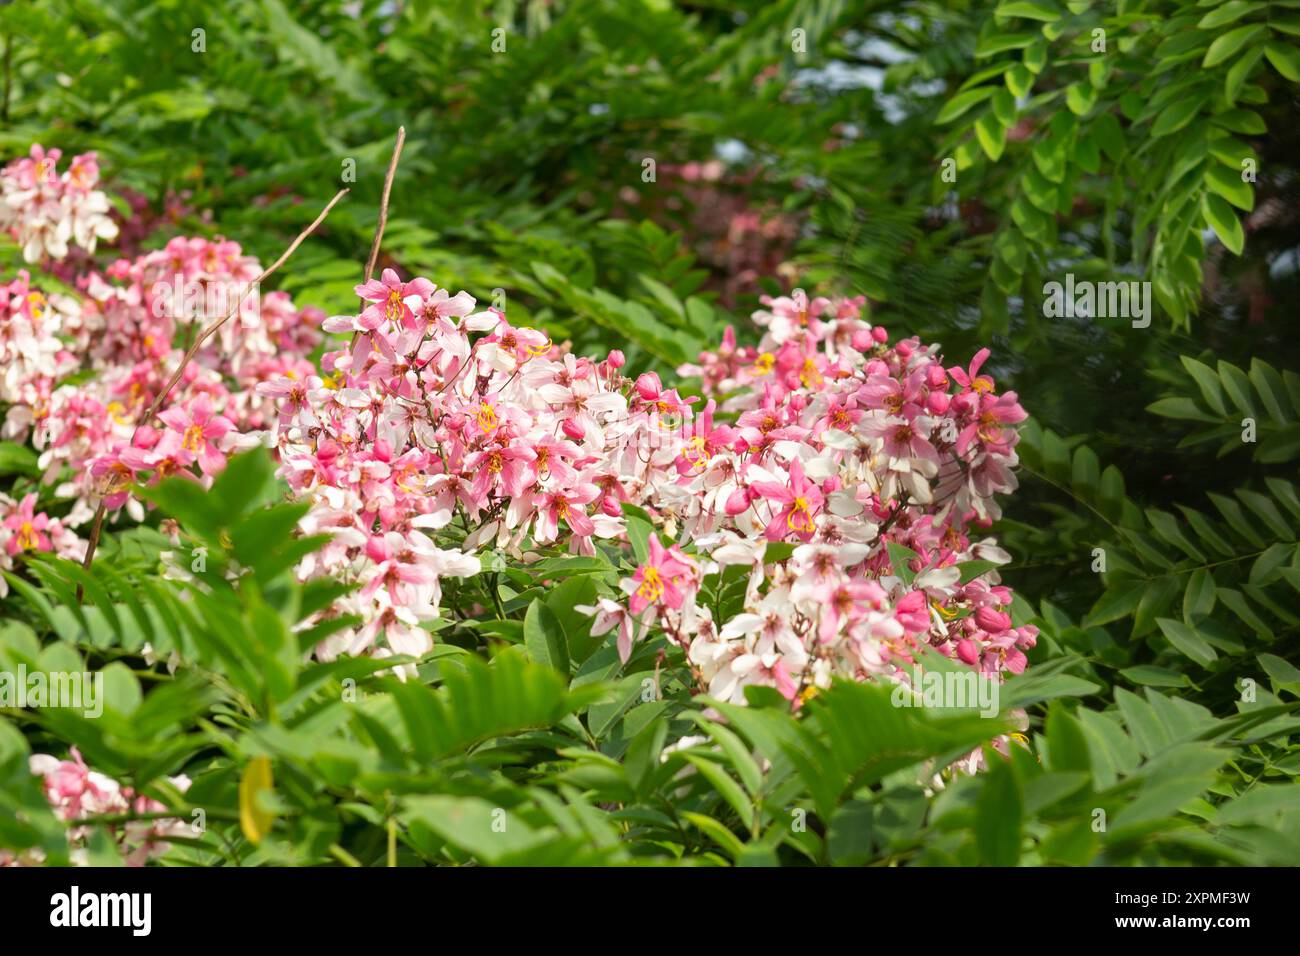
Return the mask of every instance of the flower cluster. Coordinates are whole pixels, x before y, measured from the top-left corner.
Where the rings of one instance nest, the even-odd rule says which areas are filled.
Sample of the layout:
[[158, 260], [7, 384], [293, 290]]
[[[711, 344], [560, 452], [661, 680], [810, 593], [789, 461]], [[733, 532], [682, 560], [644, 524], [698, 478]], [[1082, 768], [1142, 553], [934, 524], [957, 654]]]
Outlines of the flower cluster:
[[[25, 270], [0, 288], [0, 438], [31, 443], [38, 452], [41, 491], [15, 501], [0, 494], [0, 569], [10, 569], [21, 551], [50, 551], [80, 561], [87, 545], [72, 529], [85, 525], [102, 499], [114, 514], [125, 507], [133, 521], [143, 519], [143, 506], [127, 494], [131, 484], [180, 473], [205, 482], [223, 467], [227, 453], [257, 440], [246, 436], [266, 427], [277, 415], [276, 401], [256, 392], [255, 385], [272, 378], [310, 375], [316, 367], [306, 358], [321, 342], [323, 311], [297, 308], [284, 292], [261, 294], [254, 284], [262, 268], [233, 241], [181, 237], [131, 259], [116, 259], [100, 273], [88, 255], [75, 263], [72, 249], [49, 238], [63, 233], [48, 226], [57, 209], [64, 209], [64, 228], [87, 250], [115, 233], [93, 217], [105, 205], [93, 154], [77, 158], [61, 178], [54, 171], [60, 152], [35, 145], [29, 157], [10, 164], [0, 175], [0, 217], [19, 237], [40, 235], [44, 256], [58, 257], [78, 295], [45, 292]], [[187, 349], [205, 327], [237, 307], [237, 315], [200, 347], [154, 422], [142, 421]], [[34, 505], [52, 499], [66, 506], [67, 516], [57, 520]], [[9, 585], [0, 576], [0, 597]]]
[[[623, 585], [632, 596], [626, 611], [645, 625], [648, 616], [685, 649], [699, 684], [715, 697], [742, 702], [744, 686], [773, 686], [795, 704], [837, 675], [860, 680], [900, 680], [925, 646], [992, 675], [1022, 671], [1037, 629], [1011, 625], [1011, 591], [998, 582], [995, 567], [1010, 557], [981, 531], [999, 514], [993, 495], [1015, 489], [1015, 425], [1026, 417], [1014, 393], [997, 394], [992, 377], [980, 372], [989, 352], [982, 350], [968, 367], [946, 366], [938, 349], [910, 338], [890, 345], [887, 332], [860, 319], [861, 300], [810, 299], [798, 291], [792, 297], [766, 298], [753, 319], [765, 332], [756, 347], [738, 347], [729, 329], [720, 348], [679, 372], [700, 378], [709, 401], [677, 450], [664, 448], [651, 463], [678, 476], [673, 486], [659, 485], [648, 502], [708, 564], [744, 568], [747, 582], [742, 606], [718, 621], [700, 595], [697, 573], [679, 572], [675, 591], [645, 586], [646, 572], [658, 581], [653, 558]], [[735, 415], [734, 425], [714, 425], [715, 411]], [[637, 390], [651, 396], [659, 385], [642, 377]], [[610, 627], [617, 613], [607, 608], [595, 627]]]
[[[438, 616], [442, 578], [476, 575], [481, 563], [469, 553], [485, 545], [518, 554], [528, 545], [563, 543], [577, 554], [593, 554], [595, 539], [617, 539], [625, 532], [620, 502], [628, 498], [623, 457], [629, 437], [618, 352], [598, 362], [564, 353], [537, 330], [513, 327], [498, 310], [475, 311], [475, 300], [464, 292], [453, 294], [420, 277], [405, 283], [390, 269], [357, 289], [366, 306], [355, 316], [334, 316], [324, 324], [328, 331], [352, 334], [352, 347], [323, 356], [327, 378], [286, 376], [258, 387], [260, 393], [282, 401], [275, 432], [283, 477], [314, 506], [302, 524], [305, 531], [331, 533], [333, 541], [304, 564], [304, 574], [329, 574], [361, 585], [326, 613], [356, 615], [361, 624], [335, 632], [317, 651], [325, 659], [341, 653], [422, 654], [432, 646], [430, 632], [421, 625]], [[464, 534], [462, 549], [440, 549], [432, 537], [447, 528]]]
[[[89, 768], [74, 746], [67, 761], [45, 754], [33, 754], [29, 760], [30, 772], [41, 777], [44, 794], [54, 812], [60, 820], [71, 823], [93, 817], [108, 816], [155, 815], [167, 809], [160, 801], [136, 793], [110, 778]], [[154, 818], [128, 821], [111, 827], [126, 866], [142, 866], [151, 859], [160, 856], [170, 848], [166, 838], [193, 835], [188, 824], [177, 818]], [[74, 865], [86, 865], [89, 861], [84, 843], [93, 829], [88, 826], [71, 826], [66, 830]], [[41, 865], [44, 861], [40, 850], [18, 855], [0, 850], [0, 866]], [[183, 775], [167, 779], [182, 792], [188, 789], [191, 780]]]
[[109, 215], [110, 207], [105, 193], [96, 189], [99, 177], [97, 157], [94, 152], [76, 156], [65, 173], [59, 174], [57, 164], [62, 155], [59, 149], [44, 150], [39, 144], [33, 144], [29, 156], [14, 161], [0, 170], [0, 228], [9, 230], [21, 247], [25, 262], [36, 263], [48, 258], [57, 260], [67, 255], [71, 242], [89, 252], [94, 252], [98, 240], [113, 240], [119, 228]]
[[[298, 569], [302, 577], [329, 576], [357, 585], [319, 616], [344, 619], [315, 650], [325, 660], [343, 653], [418, 656], [429, 650], [446, 579], [475, 576], [488, 549], [523, 561], [549, 547], [584, 556], [636, 547], [635, 572], [591, 608], [596, 635], [613, 631], [623, 661], [653, 632], [680, 646], [701, 690], [738, 701], [749, 684], [774, 686], [795, 705], [836, 676], [897, 681], [926, 646], [991, 676], [1022, 670], [1037, 631], [1012, 625], [1010, 594], [995, 570], [1009, 558], [984, 531], [999, 514], [994, 495], [1014, 490], [1016, 424], [1026, 416], [1013, 392], [997, 392], [982, 350], [967, 367], [947, 363], [937, 346], [890, 336], [860, 317], [864, 300], [766, 296], [754, 319], [762, 339], [743, 347], [729, 328], [719, 348], [677, 372], [699, 380], [704, 399], [686, 398], [652, 372], [627, 379], [621, 352], [590, 359], [422, 277], [405, 281], [392, 269], [356, 288], [363, 305], [354, 316], [296, 309], [283, 293], [243, 299], [260, 268], [233, 241], [177, 238], [161, 248], [76, 279], [82, 298], [46, 297], [22, 274], [2, 292], [0, 352], [12, 358], [1, 381], [6, 435], [34, 442], [44, 484], [73, 506], [61, 523], [35, 511], [33, 496], [4, 504], [5, 555], [29, 548], [74, 554], [80, 543], [72, 532], [100, 502], [142, 518], [128, 486], [177, 473], [207, 482], [233, 449], [266, 441], [278, 450], [281, 476], [311, 504], [301, 530], [330, 536]], [[195, 335], [238, 303], [238, 317], [202, 345], [155, 421], [140, 422]], [[348, 336], [347, 346], [309, 361], [324, 332]], [[719, 601], [721, 578], [746, 585]], [[631, 528], [627, 504], [653, 520]]]
[[[258, 389], [282, 402], [275, 433], [284, 478], [313, 504], [303, 530], [332, 534], [332, 542], [300, 568], [304, 575], [334, 575], [359, 586], [324, 614], [356, 616], [318, 647], [318, 653], [422, 654], [433, 645], [427, 623], [438, 616], [442, 578], [477, 573], [476, 551], [488, 547], [523, 560], [537, 546], [555, 545], [589, 556], [601, 540], [620, 548], [630, 537], [624, 502], [646, 509], [673, 546], [651, 533], [635, 574], [623, 581], [624, 601], [605, 596], [592, 608], [595, 635], [616, 630], [623, 660], [654, 627], [683, 648], [702, 689], [739, 701], [747, 684], [772, 685], [795, 702], [833, 677], [898, 679], [924, 645], [989, 674], [1022, 671], [1037, 631], [1010, 622], [1011, 594], [993, 570], [1009, 556], [979, 532], [999, 514], [993, 495], [1014, 489], [1016, 424], [1025, 417], [1014, 393], [997, 394], [981, 351], [968, 368], [945, 365], [937, 349], [913, 339], [890, 345], [886, 331], [860, 319], [861, 300], [776, 298], [754, 317], [765, 332], [757, 347], [738, 347], [730, 330], [720, 349], [680, 373], [701, 378], [708, 401], [699, 409], [651, 372], [628, 381], [617, 351], [600, 360], [576, 357], [532, 329], [512, 326], [498, 310], [476, 312], [473, 298], [386, 270], [382, 278], [356, 288], [365, 305], [359, 314], [329, 318], [326, 331], [351, 334], [351, 347], [325, 355], [326, 378], [286, 377]], [[720, 621], [700, 593], [706, 577], [734, 564], [749, 569], [744, 600]], [[460, 547], [446, 550], [434, 542], [451, 534]]]

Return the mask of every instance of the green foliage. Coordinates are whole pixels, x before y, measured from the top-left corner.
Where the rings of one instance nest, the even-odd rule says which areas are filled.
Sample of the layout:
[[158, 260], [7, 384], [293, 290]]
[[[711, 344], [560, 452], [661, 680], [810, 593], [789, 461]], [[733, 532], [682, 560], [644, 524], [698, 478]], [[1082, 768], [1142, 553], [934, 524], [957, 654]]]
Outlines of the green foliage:
[[[1300, 4], [1255, 2], [990, 0], [959, 4], [801, 0], [694, 5], [618, 0], [555, 3], [49, 0], [0, 7], [6, 79], [0, 143], [11, 157], [37, 140], [66, 153], [97, 149], [110, 191], [182, 198], [185, 210], [148, 241], [220, 230], [268, 263], [341, 184], [353, 192], [275, 281], [298, 301], [336, 312], [353, 306], [396, 126], [408, 129], [380, 262], [490, 301], [500, 289], [515, 324], [539, 326], [580, 353], [620, 347], [636, 372], [689, 362], [765, 292], [803, 288], [870, 296], [871, 320], [966, 355], [989, 343], [991, 372], [1015, 387], [1035, 418], [1021, 432], [1022, 488], [994, 529], [1016, 559], [1002, 574], [1022, 594], [1014, 618], [1043, 630], [1028, 673], [1004, 686], [997, 719], [897, 707], [877, 688], [837, 684], [792, 716], [760, 693], [744, 709], [691, 697], [682, 653], [660, 641], [639, 645], [627, 665], [574, 607], [612, 593], [625, 567], [612, 552], [584, 558], [548, 553], [525, 568], [485, 554], [483, 575], [448, 584], [436, 649], [398, 681], [391, 660], [312, 660], [308, 652], [346, 622], [302, 623], [347, 585], [299, 584], [288, 570], [323, 540], [303, 537], [264, 456], [237, 457], [209, 494], [182, 480], [149, 491], [155, 510], [139, 529], [106, 534], [91, 573], [65, 560], [24, 557], [6, 577], [0, 637], [2, 664], [102, 672], [108, 696], [103, 716], [7, 708], [0, 717], [0, 846], [68, 860], [64, 826], [50, 813], [26, 758], [76, 747], [94, 767], [161, 801], [182, 820], [203, 808], [208, 828], [174, 844], [166, 864], [1040, 864], [1299, 863], [1296, 799], [1300, 560], [1300, 352], [1289, 330], [1298, 290], [1294, 84], [1300, 81]], [[665, 168], [739, 153], [718, 193], [792, 222], [792, 246], [737, 293], [730, 235], [702, 232], [699, 202]], [[1064, 278], [1150, 280], [1158, 309], [1148, 329], [1114, 318], [1044, 316], [1042, 287]], [[1026, 743], [927, 794], [941, 768], [1022, 718]], [[0, 481], [12, 496], [32, 490], [41, 470], [33, 449], [0, 441]], [[725, 610], [745, 581], [719, 574], [705, 588]], [[92, 824], [93, 860], [109, 861], [110, 824]], [[632, 544], [643, 551], [651, 527], [632, 517]], [[507, 54], [491, 51], [493, 26], [506, 28]], [[164, 515], [180, 522], [179, 542], [158, 529]], [[182, 795], [166, 779], [182, 771], [195, 781]]]

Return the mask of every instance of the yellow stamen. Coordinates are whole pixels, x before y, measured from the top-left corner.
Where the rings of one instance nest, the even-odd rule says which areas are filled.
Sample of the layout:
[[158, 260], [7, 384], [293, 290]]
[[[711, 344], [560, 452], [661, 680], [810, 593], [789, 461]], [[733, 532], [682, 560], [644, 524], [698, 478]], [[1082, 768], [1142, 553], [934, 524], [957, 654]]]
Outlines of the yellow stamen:
[[657, 601], [664, 595], [665, 587], [657, 567], [647, 566], [644, 570], [641, 584], [637, 591], [637, 595], [651, 602]]
[[482, 431], [486, 433], [495, 429], [499, 423], [495, 409], [488, 402], [482, 402], [477, 413], [477, 421]]
[[704, 468], [711, 457], [708, 453], [706, 439], [702, 436], [696, 436], [692, 437], [686, 448], [682, 451], [682, 455], [694, 468]]
[[815, 529], [815, 524], [807, 500], [801, 497], [797, 497], [792, 504], [787, 519], [787, 525], [790, 530], [799, 533], [812, 533]]
[[813, 359], [807, 358], [804, 363], [800, 375], [800, 381], [805, 387], [812, 388], [818, 386], [823, 381], [823, 377], [817, 368]]
[[986, 413], [980, 417], [980, 422], [977, 432], [978, 436], [984, 441], [989, 442], [994, 442], [999, 441], [1002, 437], [1002, 432], [1000, 424], [994, 416], [990, 413]]
[[942, 605], [935, 601], [931, 601], [931, 605], [944, 619], [951, 620], [961, 612], [957, 609], [950, 609]]
[[127, 409], [122, 403], [116, 401], [109, 403], [106, 409], [109, 415], [117, 424], [122, 425], [130, 424], [130, 420], [126, 413]]
[[765, 352], [758, 356], [754, 365], [754, 372], [759, 375], [765, 375], [771, 372], [775, 362], [775, 357], [773, 353]]
[[202, 427], [197, 424], [191, 424], [185, 431], [183, 439], [183, 447], [187, 450], [193, 453], [197, 453], [201, 451], [205, 444], [205, 440]]
[[39, 542], [38, 536], [31, 522], [24, 522], [18, 531], [17, 540], [19, 548], [23, 550], [32, 549], [36, 548]]

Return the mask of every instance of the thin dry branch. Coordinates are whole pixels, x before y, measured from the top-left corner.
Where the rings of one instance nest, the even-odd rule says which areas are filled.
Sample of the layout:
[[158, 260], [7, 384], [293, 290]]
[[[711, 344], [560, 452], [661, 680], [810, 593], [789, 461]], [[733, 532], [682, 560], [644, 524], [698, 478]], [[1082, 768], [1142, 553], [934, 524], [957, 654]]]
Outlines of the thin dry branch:
[[[376, 230], [364, 272], [363, 284], [368, 283], [372, 278], [377, 265], [383, 237], [387, 221], [390, 195], [400, 155], [405, 139], [405, 127], [399, 127], [394, 148], [387, 171], [381, 197], [381, 203]], [[361, 332], [354, 332], [351, 343], [354, 347]], [[365, 300], [361, 300], [361, 307], [365, 308]]]
[[[226, 315], [210, 324], [190, 345], [176, 369], [144, 415], [137, 422], [132, 437], [132, 444], [140, 427], [152, 421], [172, 389], [180, 379], [186, 367], [207, 340], [222, 328], [239, 310], [249, 293], [279, 268], [292, 255], [305, 239], [315, 231], [333, 208], [350, 191], [344, 188], [335, 195], [311, 224], [298, 235], [279, 258], [253, 281], [246, 285]], [[83, 566], [89, 571], [101, 535], [107, 500], [107, 495], [101, 500], [94, 517]], [[83, 594], [80, 585], [77, 590], [77, 600], [81, 601]]]
[[376, 267], [388, 216], [389, 200], [397, 166], [405, 138], [405, 127], [399, 127], [395, 145], [386, 174], [382, 195], [378, 223], [365, 269], [364, 282], [370, 281]]

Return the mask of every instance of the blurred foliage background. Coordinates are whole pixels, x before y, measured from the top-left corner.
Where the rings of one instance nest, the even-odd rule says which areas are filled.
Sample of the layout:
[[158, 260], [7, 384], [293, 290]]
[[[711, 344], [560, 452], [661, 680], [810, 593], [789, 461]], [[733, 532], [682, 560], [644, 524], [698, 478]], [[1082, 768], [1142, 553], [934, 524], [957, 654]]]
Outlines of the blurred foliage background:
[[[1299, 349], [1286, 324], [1300, 298], [1299, 57], [1300, 2], [800, 0], [671, 3], [666, 0], [354, 0], [43, 0], [0, 7], [4, 75], [0, 146], [13, 157], [36, 141], [71, 153], [98, 150], [109, 193], [131, 195], [164, 225], [148, 242], [183, 233], [225, 234], [269, 262], [342, 184], [353, 192], [274, 282], [304, 303], [348, 310], [375, 225], [383, 176], [398, 125], [408, 130], [380, 263], [489, 300], [501, 289], [513, 323], [536, 325], [584, 350], [623, 347], [632, 369], [672, 370], [735, 324], [742, 337], [759, 295], [795, 288], [867, 296], [873, 323], [942, 343], [953, 365], [988, 344], [998, 381], [1017, 390], [1033, 418], [1021, 446], [1025, 468], [998, 532], [1016, 559], [1004, 577], [1026, 598], [1018, 615], [1045, 628], [1034, 666], [1086, 682], [1051, 696], [1083, 697], [1099, 717], [1055, 720], [1062, 773], [1086, 769], [1068, 751], [1086, 737], [1098, 788], [1113, 783], [1175, 739], [1232, 739], [1235, 782], [1214, 778], [1219, 798], [1293, 779], [1300, 768], [1293, 745], [1300, 570]], [[1150, 280], [1157, 302], [1148, 328], [1124, 318], [1046, 318], [1043, 285], [1065, 278]], [[1268, 734], [1204, 724], [1254, 707], [1272, 708]], [[1063, 823], [1054, 860], [1084, 862], [1098, 849]], [[1196, 700], [1195, 732], [1140, 694]], [[1300, 853], [1294, 812], [1281, 845]], [[1192, 761], [1195, 795], [1213, 768]], [[1257, 701], [1241, 702], [1245, 678], [1260, 684]], [[1257, 441], [1241, 441], [1243, 418], [1257, 422]], [[996, 832], [978, 845], [1003, 861]], [[1009, 786], [999, 773], [970, 787]], [[1126, 726], [1140, 745], [1115, 743]]]

